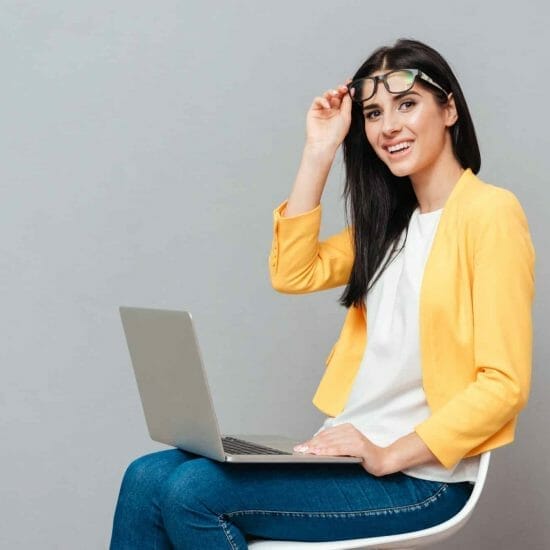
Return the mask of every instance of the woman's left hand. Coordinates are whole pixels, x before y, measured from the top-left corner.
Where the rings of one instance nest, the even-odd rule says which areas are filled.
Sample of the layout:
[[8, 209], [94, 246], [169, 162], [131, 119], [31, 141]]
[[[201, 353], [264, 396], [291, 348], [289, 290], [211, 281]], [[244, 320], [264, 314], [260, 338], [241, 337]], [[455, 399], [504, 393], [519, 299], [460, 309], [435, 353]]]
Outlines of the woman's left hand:
[[364, 469], [373, 475], [378, 477], [386, 475], [387, 465], [387, 448], [377, 446], [373, 443], [350, 423], [346, 423], [325, 429], [320, 432], [311, 439], [294, 447], [294, 451], [299, 452], [306, 452], [319, 455], [348, 456], [354, 456], [363, 458], [362, 465]]

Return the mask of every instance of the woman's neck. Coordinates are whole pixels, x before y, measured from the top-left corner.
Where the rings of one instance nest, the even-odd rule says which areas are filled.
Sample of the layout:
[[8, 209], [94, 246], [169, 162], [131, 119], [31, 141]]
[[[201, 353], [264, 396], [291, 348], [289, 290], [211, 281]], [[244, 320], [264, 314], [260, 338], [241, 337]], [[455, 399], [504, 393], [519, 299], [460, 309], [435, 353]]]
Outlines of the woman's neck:
[[442, 208], [457, 182], [465, 170], [456, 159], [453, 154], [451, 158], [445, 158], [449, 155], [440, 155], [437, 161], [425, 169], [420, 172], [410, 175], [411, 182], [419, 203], [421, 214]]

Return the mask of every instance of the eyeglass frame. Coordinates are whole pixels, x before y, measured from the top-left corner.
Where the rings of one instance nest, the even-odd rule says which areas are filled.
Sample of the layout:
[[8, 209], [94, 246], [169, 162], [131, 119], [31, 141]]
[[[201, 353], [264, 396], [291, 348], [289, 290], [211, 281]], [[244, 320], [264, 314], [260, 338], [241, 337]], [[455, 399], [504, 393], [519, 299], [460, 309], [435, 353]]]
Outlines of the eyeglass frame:
[[[419, 69], [415, 68], [413, 69], [394, 69], [384, 74], [368, 77], [363, 77], [353, 81], [347, 86], [349, 95], [354, 102], [360, 105], [371, 98], [376, 95], [378, 84], [381, 81], [388, 92], [394, 94], [402, 94], [412, 89], [416, 81], [417, 76], [434, 86], [438, 88], [448, 96], [450, 92], [448, 92], [425, 73]], [[411, 86], [407, 90], [396, 92], [391, 91], [387, 82], [387, 75], [401, 71], [409, 71], [414, 74]], [[367, 98], [360, 100], [355, 99], [351, 94], [352, 87], [354, 89], [354, 84], [363, 80], [370, 80], [374, 80], [374, 86], [373, 93]]]

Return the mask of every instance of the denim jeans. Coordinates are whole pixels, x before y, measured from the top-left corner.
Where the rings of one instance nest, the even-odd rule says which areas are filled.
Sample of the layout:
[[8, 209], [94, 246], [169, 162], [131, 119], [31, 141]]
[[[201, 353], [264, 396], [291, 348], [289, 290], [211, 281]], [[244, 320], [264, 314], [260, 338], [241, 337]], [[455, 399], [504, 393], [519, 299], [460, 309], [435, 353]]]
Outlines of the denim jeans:
[[441, 523], [456, 514], [465, 504], [473, 488], [470, 482], [445, 483], [414, 478], [401, 472], [379, 477], [371, 475], [359, 464], [244, 464], [222, 463], [175, 448], [146, 455], [135, 460], [128, 467], [123, 478], [114, 517], [110, 549], [199, 549], [203, 550], [246, 549], [249, 538], [312, 541], [340, 540], [401, 533], [422, 529]]

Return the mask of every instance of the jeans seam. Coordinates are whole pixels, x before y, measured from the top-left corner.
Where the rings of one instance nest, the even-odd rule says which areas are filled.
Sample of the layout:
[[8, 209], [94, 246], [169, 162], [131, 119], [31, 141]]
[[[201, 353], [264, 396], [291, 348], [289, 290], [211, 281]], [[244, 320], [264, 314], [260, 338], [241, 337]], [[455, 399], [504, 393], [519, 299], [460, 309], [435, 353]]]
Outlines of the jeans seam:
[[221, 515], [217, 517], [219, 518], [218, 519], [221, 527], [230, 545], [233, 550], [238, 550], [238, 548], [234, 543], [233, 537], [232, 536], [229, 530], [226, 526], [228, 524], [224, 521], [223, 517], [225, 516]]
[[389, 513], [418, 510], [429, 505], [434, 502], [447, 490], [448, 484], [444, 482], [441, 487], [433, 494], [429, 497], [422, 501], [417, 503], [408, 505], [367, 510], [362, 510], [351, 512], [342, 511], [324, 512], [295, 512], [275, 510], [241, 510], [225, 513], [224, 516], [229, 517], [236, 515], [242, 515], [255, 514], [266, 515], [270, 514], [275, 515], [301, 517], [324, 517], [328, 518], [333, 517], [361, 517], [375, 515], [380, 515]]

